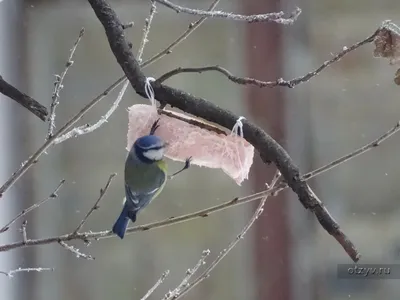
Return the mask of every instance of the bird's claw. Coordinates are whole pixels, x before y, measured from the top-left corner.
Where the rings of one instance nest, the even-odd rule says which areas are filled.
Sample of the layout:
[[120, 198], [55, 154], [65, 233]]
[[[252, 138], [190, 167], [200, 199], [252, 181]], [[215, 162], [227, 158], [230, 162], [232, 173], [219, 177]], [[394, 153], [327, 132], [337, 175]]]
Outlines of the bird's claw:
[[183, 168], [188, 169], [191, 165], [192, 160], [193, 162], [193, 157], [191, 156], [189, 157], [185, 160], [185, 167]]
[[168, 176], [168, 178], [169, 180], [173, 178], [177, 175], [183, 171], [187, 169], [191, 166], [192, 157], [188, 157], [185, 161], [185, 163], [184, 167], [180, 170], [171, 175]]
[[153, 124], [150, 130], [150, 135], [154, 135], [155, 131], [160, 127], [159, 123], [160, 119], [157, 119]]

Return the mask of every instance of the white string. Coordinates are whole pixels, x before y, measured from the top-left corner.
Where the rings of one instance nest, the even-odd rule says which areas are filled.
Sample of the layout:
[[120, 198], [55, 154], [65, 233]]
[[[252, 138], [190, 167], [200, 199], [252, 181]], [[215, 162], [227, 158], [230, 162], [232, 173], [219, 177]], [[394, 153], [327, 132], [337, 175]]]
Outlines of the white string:
[[243, 125], [242, 120], [245, 120], [246, 118], [242, 116], [240, 116], [237, 120], [235, 124], [232, 129], [231, 134], [232, 135], [237, 135], [243, 138]]
[[[151, 82], [155, 82], [155, 78], [151, 77], [146, 77], [145, 86], [145, 91], [146, 95], [150, 102], [152, 107], [153, 107], [154, 111], [157, 111], [157, 108], [156, 103], [154, 90], [151, 84]], [[152, 114], [149, 114], [149, 115], [145, 123], [146, 125], [144, 126], [152, 126], [148, 124], [150, 123], [148, 122], [152, 121]]]
[[[231, 132], [231, 136], [235, 135], [240, 137], [243, 139], [240, 139], [241, 144], [242, 148], [244, 147], [243, 138], [244, 137], [243, 132], [243, 124], [242, 120], [245, 120], [246, 118], [242, 116], [240, 116], [236, 121], [235, 125], [233, 127]], [[235, 148], [237, 156], [239, 162], [239, 166], [242, 172], [243, 172], [243, 164], [240, 158], [240, 154], [239, 151], [238, 146], [239, 145], [235, 144]]]
[[148, 77], [146, 78], [145, 87], [145, 92], [147, 97], [150, 101], [152, 106], [155, 106], [156, 108], [155, 94], [151, 84], [151, 82], [154, 82], [155, 80], [156, 79], [152, 77]]

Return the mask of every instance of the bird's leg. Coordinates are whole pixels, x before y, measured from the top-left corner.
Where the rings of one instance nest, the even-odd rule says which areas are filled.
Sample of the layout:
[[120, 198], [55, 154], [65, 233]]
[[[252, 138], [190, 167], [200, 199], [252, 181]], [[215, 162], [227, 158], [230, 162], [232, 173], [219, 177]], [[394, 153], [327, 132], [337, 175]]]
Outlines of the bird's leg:
[[159, 128], [160, 125], [159, 124], [160, 119], [157, 119], [153, 124], [150, 130], [150, 134], [148, 135], [154, 135], [155, 131]]
[[171, 175], [168, 176], [169, 181], [170, 180], [177, 175], [183, 171], [189, 168], [191, 164], [192, 157], [190, 157], [186, 159], [184, 167], [180, 170]]

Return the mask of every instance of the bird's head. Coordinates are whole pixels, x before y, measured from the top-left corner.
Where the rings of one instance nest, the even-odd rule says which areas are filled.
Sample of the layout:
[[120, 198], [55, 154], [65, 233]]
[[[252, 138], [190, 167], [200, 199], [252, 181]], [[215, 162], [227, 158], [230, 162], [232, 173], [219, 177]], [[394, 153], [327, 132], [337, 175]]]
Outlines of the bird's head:
[[147, 135], [141, 137], [136, 140], [131, 151], [133, 150], [137, 158], [141, 161], [147, 163], [152, 163], [163, 159], [165, 151], [166, 144], [160, 137], [153, 135]]

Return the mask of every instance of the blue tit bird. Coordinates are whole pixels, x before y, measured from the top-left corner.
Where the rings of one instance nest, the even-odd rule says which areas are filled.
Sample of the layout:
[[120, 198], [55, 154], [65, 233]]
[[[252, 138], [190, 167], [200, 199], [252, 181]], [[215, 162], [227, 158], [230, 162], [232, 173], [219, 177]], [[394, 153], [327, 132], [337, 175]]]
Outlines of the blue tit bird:
[[167, 181], [167, 178], [171, 178], [185, 169], [189, 168], [190, 162], [190, 157], [186, 162], [185, 166], [181, 170], [170, 176], [167, 175], [167, 165], [164, 159], [164, 154], [167, 144], [159, 137], [154, 134], [159, 125], [157, 120], [152, 127], [149, 135], [143, 136], [137, 139], [130, 150], [125, 163], [124, 177], [125, 185], [125, 199], [122, 211], [119, 217], [111, 230], [123, 240], [129, 221], [135, 222], [138, 212], [144, 208], [154, 199], [158, 196], [163, 189]]

